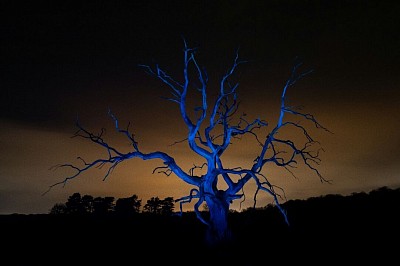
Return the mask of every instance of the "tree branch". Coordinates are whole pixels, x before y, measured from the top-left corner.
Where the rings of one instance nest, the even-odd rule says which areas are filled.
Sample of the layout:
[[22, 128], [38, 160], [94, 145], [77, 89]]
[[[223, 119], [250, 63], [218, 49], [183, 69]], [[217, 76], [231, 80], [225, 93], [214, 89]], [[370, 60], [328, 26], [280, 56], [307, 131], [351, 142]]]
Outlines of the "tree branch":
[[[159, 159], [163, 161], [165, 166], [164, 168], [170, 170], [161, 173], [167, 174], [167, 173], [171, 174], [172, 172], [185, 182], [192, 185], [199, 186], [201, 181], [199, 177], [189, 175], [178, 166], [173, 158], [166, 153], [157, 151], [157, 152], [144, 153], [140, 151], [137, 143], [134, 138], [134, 135], [130, 133], [128, 129], [124, 130], [120, 129], [118, 119], [110, 112], [108, 112], [114, 123], [116, 131], [126, 136], [130, 141], [134, 150], [135, 151], [123, 153], [119, 151], [115, 148], [106, 143], [102, 137], [104, 131], [103, 129], [99, 135], [95, 135], [87, 130], [78, 122], [76, 123], [79, 129], [75, 134], [74, 137], [81, 137], [87, 139], [96, 144], [104, 148], [108, 156], [109, 157], [94, 160], [91, 162], [87, 162], [79, 156], [78, 158], [84, 165], [81, 167], [71, 164], [61, 164], [51, 168], [51, 169], [66, 168], [74, 169], [75, 173], [65, 178], [64, 179], [49, 186], [48, 190], [43, 193], [44, 194], [48, 193], [53, 187], [61, 185], [65, 186], [68, 181], [77, 177], [92, 168], [101, 168], [108, 164], [108, 168], [103, 178], [104, 181], [118, 165], [120, 163], [126, 160], [134, 158], [139, 158], [144, 160]], [[160, 170], [161, 168], [155, 168]]]

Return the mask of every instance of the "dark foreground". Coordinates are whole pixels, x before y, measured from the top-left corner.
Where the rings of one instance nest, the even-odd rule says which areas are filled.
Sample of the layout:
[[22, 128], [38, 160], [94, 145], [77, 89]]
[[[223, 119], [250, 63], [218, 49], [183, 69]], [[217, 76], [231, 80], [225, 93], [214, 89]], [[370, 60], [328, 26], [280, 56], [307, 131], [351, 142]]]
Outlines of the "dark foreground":
[[398, 259], [398, 241], [400, 234], [400, 222], [399, 191], [386, 196], [378, 195], [373, 199], [368, 195], [355, 195], [351, 197], [329, 196], [301, 201], [290, 201], [286, 205], [291, 226], [286, 225], [275, 207], [230, 214], [230, 223], [234, 237], [231, 241], [220, 246], [209, 246], [204, 242], [205, 227], [194, 217], [193, 213], [186, 213], [182, 216], [165, 217], [140, 214], [129, 217], [112, 215], [102, 216], [92, 216], [14, 215], [0, 216], [2, 232], [2, 259], [9, 262], [3, 265], [174, 265], [269, 265], [277, 263], [284, 264], [321, 265], [375, 263], [382, 265]]

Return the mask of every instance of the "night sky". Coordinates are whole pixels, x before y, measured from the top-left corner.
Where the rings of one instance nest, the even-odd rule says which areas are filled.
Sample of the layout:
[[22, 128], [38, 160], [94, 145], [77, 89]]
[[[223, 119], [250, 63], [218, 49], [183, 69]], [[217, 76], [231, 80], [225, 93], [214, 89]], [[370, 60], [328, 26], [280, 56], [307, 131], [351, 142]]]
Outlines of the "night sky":
[[[251, 118], [261, 117], [273, 124], [277, 119], [279, 96], [296, 58], [303, 63], [302, 68], [315, 70], [288, 92], [288, 100], [293, 106], [301, 105], [305, 111], [313, 114], [332, 134], [310, 127], [310, 132], [325, 150], [319, 170], [332, 184], [322, 183], [313, 172], [299, 167], [296, 179], [286, 173], [271, 168], [272, 181], [284, 188], [288, 199], [299, 199], [328, 194], [347, 194], [375, 189], [383, 186], [400, 187], [400, 140], [399, 136], [400, 76], [400, 5], [398, 1], [276, 1], [36, 1], [2, 1], [0, 5], [1, 14], [0, 131], [0, 213], [47, 213], [55, 203], [65, 202], [74, 192], [96, 196], [128, 197], [135, 193], [144, 201], [153, 196], [178, 198], [187, 194], [191, 187], [173, 175], [152, 174], [152, 170], [161, 162], [136, 159], [121, 164], [107, 180], [103, 181], [104, 172], [95, 169], [71, 181], [64, 187], [56, 187], [42, 197], [48, 187], [70, 174], [66, 169], [49, 170], [52, 166], [62, 163], [80, 163], [75, 159], [80, 156], [88, 160], [103, 156], [102, 150], [88, 141], [71, 137], [76, 130], [75, 121], [78, 116], [81, 123], [95, 133], [105, 127], [108, 142], [123, 150], [129, 149], [129, 143], [122, 137], [114, 134], [112, 122], [107, 115], [109, 108], [117, 115], [122, 125], [130, 124], [140, 145], [147, 152], [159, 150], [169, 153], [187, 170], [200, 158], [192, 156], [185, 144], [169, 145], [186, 137], [186, 128], [180, 116], [177, 105], [161, 98], [169, 95], [167, 87], [143, 71], [137, 64], [158, 64], [178, 80], [182, 77], [183, 47], [182, 35], [191, 47], [198, 47], [197, 60], [209, 72], [209, 97], [213, 96], [220, 78], [231, 65], [238, 47], [240, 58], [249, 62], [240, 66], [236, 76], [240, 82], [238, 91], [242, 110]], [[243, 140], [233, 144], [232, 152], [225, 158], [229, 165], [243, 166], [255, 159], [257, 145]], [[266, 194], [259, 198], [258, 207], [273, 202]], [[250, 183], [244, 208], [253, 205]]]

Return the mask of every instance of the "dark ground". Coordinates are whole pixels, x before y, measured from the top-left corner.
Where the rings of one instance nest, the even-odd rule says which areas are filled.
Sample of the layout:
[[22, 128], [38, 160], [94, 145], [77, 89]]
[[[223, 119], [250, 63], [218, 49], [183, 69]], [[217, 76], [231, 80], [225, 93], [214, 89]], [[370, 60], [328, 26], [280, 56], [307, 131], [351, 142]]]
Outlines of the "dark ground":
[[380, 266], [398, 259], [398, 252], [400, 200], [400, 189], [394, 190], [384, 188], [368, 193], [360, 193], [345, 197], [337, 195], [331, 195], [300, 201], [288, 201], [284, 206], [288, 213], [290, 226], [286, 225], [275, 208], [260, 209], [231, 214], [229, 222], [235, 238], [225, 245], [210, 247], [204, 243], [205, 227], [190, 213], [186, 213], [182, 216], [165, 217], [140, 214], [128, 218], [114, 215], [101, 216], [41, 215], [6, 215], [0, 216], [2, 232], [2, 260], [8, 261], [7, 265], [241, 265], [268, 265], [276, 263], [309, 265], [379, 263]]

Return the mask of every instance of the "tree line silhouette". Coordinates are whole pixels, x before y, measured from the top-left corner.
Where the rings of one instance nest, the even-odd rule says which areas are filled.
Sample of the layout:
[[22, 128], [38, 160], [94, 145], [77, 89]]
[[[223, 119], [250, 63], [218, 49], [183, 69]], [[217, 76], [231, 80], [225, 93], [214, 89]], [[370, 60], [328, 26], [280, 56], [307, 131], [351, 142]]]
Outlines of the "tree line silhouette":
[[[348, 223], [354, 220], [364, 218], [369, 214], [368, 221], [383, 218], [392, 214], [396, 214], [396, 210], [400, 210], [400, 205], [396, 204], [400, 201], [400, 188], [393, 189], [385, 186], [367, 192], [354, 192], [347, 196], [336, 194], [330, 194], [313, 197], [301, 200], [299, 199], [289, 200], [281, 205], [287, 212], [291, 222], [290, 227], [302, 225], [302, 226], [313, 225], [313, 221], [317, 221], [329, 217], [330, 223], [334, 220], [348, 217], [344, 220]], [[101, 197], [94, 197], [90, 195], [82, 195], [77, 192], [69, 196], [65, 203], [57, 203], [50, 209], [49, 214], [56, 215], [84, 215], [91, 214], [102, 215], [107, 214], [132, 215], [141, 213], [168, 216], [175, 213], [174, 198], [169, 196], [161, 200], [158, 196], [150, 197], [142, 207], [142, 200], [135, 194], [126, 198], [116, 198], [111, 196]], [[239, 211], [231, 209], [229, 212], [229, 219], [234, 220], [247, 219], [243, 217], [251, 217], [252, 220], [256, 221], [258, 217], [264, 217], [263, 222], [266, 220], [273, 221], [281, 227], [286, 227], [275, 204], [269, 204], [263, 207], [250, 207]], [[209, 212], [207, 204], [204, 204], [201, 212], [206, 215]], [[190, 216], [195, 216], [194, 212], [189, 210], [185, 213]], [[303, 224], [303, 220], [308, 221]]]
[[113, 213], [124, 215], [133, 215], [141, 212], [159, 215], [171, 215], [174, 211], [174, 197], [168, 197], [161, 199], [158, 197], [151, 197], [142, 208], [142, 201], [135, 193], [131, 197], [123, 198], [118, 198], [115, 202], [115, 197], [105, 196], [107, 197], [94, 197], [91, 195], [86, 195], [82, 196], [77, 192], [70, 195], [65, 203], [56, 203], [51, 209], [49, 213], [53, 215], [60, 215], [64, 214], [75, 215], [83, 215], [88, 214], [103, 215]]
[[[394, 189], [382, 187], [368, 192], [359, 192], [348, 195], [331, 194], [303, 199], [289, 200], [281, 206], [287, 211], [290, 224], [286, 224], [277, 207], [272, 204], [258, 208], [248, 208], [241, 211], [229, 211], [229, 217], [234, 239], [225, 246], [211, 248], [204, 243], [205, 226], [199, 222], [194, 211], [183, 212], [181, 216], [175, 215], [162, 215], [174, 210], [172, 196], [162, 199], [155, 197], [149, 199], [142, 207], [142, 201], [135, 194], [128, 198], [96, 197], [75, 193], [68, 197], [65, 203], [57, 203], [47, 214], [17, 215], [0, 215], [3, 240], [6, 244], [2, 254], [8, 255], [17, 250], [26, 255], [12, 258], [22, 265], [46, 265], [37, 254], [63, 254], [62, 259], [72, 265], [78, 261], [86, 261], [87, 266], [109, 261], [111, 265], [122, 265], [129, 260], [134, 264], [138, 262], [143, 254], [157, 254], [157, 256], [145, 256], [145, 265], [188, 265], [186, 260], [177, 260], [176, 254], [191, 254], [197, 250], [203, 251], [190, 261], [190, 265], [196, 266], [215, 265], [262, 265], [266, 254], [270, 263], [273, 258], [281, 259], [289, 254], [299, 262], [309, 265], [321, 265], [318, 254], [327, 255], [330, 261], [340, 264], [345, 260], [359, 264], [375, 259], [381, 261], [394, 259], [398, 253], [398, 245], [392, 243], [400, 238], [400, 188]], [[260, 253], [238, 252], [239, 248], [246, 248], [260, 245]], [[202, 212], [207, 216], [207, 209], [203, 208]], [[22, 263], [22, 259], [28, 259], [27, 263]], [[54, 265], [54, 261], [49, 261], [50, 265]]]

